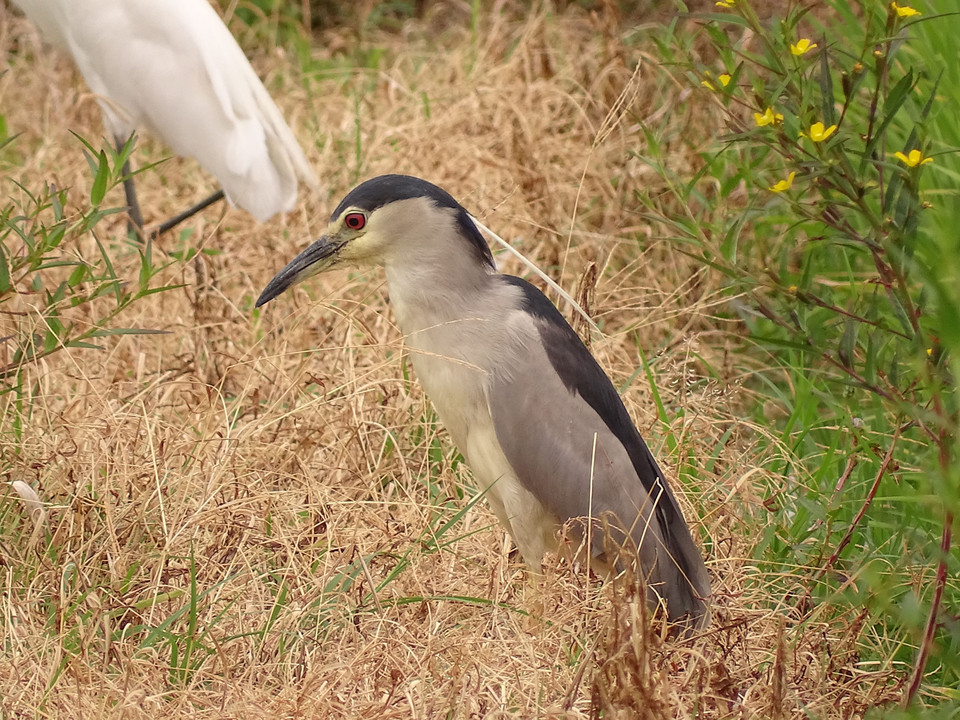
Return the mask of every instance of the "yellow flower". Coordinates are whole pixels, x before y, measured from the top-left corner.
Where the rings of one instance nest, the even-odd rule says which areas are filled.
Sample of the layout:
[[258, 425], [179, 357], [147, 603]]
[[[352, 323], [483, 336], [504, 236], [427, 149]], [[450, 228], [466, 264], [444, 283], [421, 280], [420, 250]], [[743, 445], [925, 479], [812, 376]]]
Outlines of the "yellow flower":
[[786, 178], [779, 181], [774, 185], [769, 187], [770, 191], [777, 193], [783, 192], [790, 189], [796, 174], [792, 170]]
[[801, 56], [809, 51], [818, 47], [817, 43], [813, 43], [807, 38], [801, 38], [795, 44], [791, 44], [790, 47], [791, 53], [795, 56]]
[[[700, 84], [712, 91], [716, 91], [717, 89], [711, 80], [712, 75], [708, 70], [705, 74], [705, 78]], [[719, 75], [717, 78], [723, 88], [727, 87], [731, 81], [731, 75], [725, 73]]]
[[763, 114], [754, 112], [754, 116], [757, 127], [762, 127], [781, 122], [783, 119], [783, 115], [778, 113], [773, 112], [772, 108], [768, 107]]
[[891, 2], [890, 8], [899, 18], [907, 18], [921, 15], [922, 13], [909, 6], [900, 6], [895, 2]]
[[718, 7], [725, 8], [733, 8], [735, 4], [735, 0], [720, 0], [714, 4]]
[[917, 149], [911, 149], [907, 155], [901, 152], [894, 153], [895, 157], [909, 167], [913, 168], [914, 167], [932, 162], [932, 158], [924, 157], [921, 151]]
[[836, 125], [827, 126], [826, 128], [822, 122], [817, 122], [812, 125], [807, 133], [800, 133], [801, 137], [808, 137], [814, 142], [818, 143], [823, 141], [830, 137], [837, 129]]

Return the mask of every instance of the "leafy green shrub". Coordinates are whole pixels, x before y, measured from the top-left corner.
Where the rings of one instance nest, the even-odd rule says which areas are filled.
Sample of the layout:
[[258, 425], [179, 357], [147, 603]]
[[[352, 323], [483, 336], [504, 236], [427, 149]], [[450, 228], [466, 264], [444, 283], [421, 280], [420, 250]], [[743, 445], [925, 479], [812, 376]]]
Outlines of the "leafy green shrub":
[[680, 248], [723, 274], [732, 299], [730, 305], [749, 332], [758, 419], [771, 398], [787, 410], [776, 426], [779, 442], [792, 449], [791, 459], [772, 469], [782, 482], [769, 490], [768, 508], [774, 508], [756, 552], [764, 564], [763, 582], [780, 587], [798, 621], [845, 615], [859, 630], [861, 651], [904, 667], [905, 703], [917, 695], [925, 678], [929, 687], [955, 688], [960, 680], [960, 586], [956, 580], [960, 557], [953, 536], [954, 519], [960, 512], [960, 470], [957, 466], [958, 399], [955, 385], [960, 347], [960, 285], [958, 281], [956, 196], [936, 192], [959, 178], [957, 158], [947, 139], [931, 135], [931, 119], [945, 102], [955, 109], [957, 88], [939, 84], [939, 61], [923, 52], [905, 54], [917, 22], [927, 21], [926, 33], [955, 39], [958, 24], [894, 2], [828, 2], [817, 6], [790, 4], [782, 18], [761, 21], [747, 0], [723, 0], [699, 19], [708, 50], [700, 55], [674, 44], [690, 86], [713, 97], [728, 125], [720, 147], [703, 154], [702, 171], [689, 182], [674, 178], [653, 151], [646, 159], [668, 177], [672, 194], [640, 197], [648, 211], [676, 237]]
[[[152, 284], [166, 265], [154, 263], [151, 241], [142, 246], [126, 239], [126, 255], [134, 255], [134, 278], [116, 270], [116, 246], [105, 245], [103, 221], [123, 208], [101, 208], [107, 191], [123, 180], [121, 168], [133, 144], [118, 153], [96, 149], [86, 144], [93, 178], [88, 206], [70, 212], [66, 210], [68, 191], [49, 186], [36, 193], [14, 180], [8, 190], [17, 190], [0, 210], [0, 322], [2, 326], [0, 353], [0, 395], [24, 392], [25, 370], [65, 348], [98, 348], [96, 340], [121, 334], [158, 332], [150, 329], [123, 327], [118, 322], [120, 315], [149, 295], [172, 288]], [[17, 427], [22, 417], [7, 412], [3, 419], [4, 431]]]

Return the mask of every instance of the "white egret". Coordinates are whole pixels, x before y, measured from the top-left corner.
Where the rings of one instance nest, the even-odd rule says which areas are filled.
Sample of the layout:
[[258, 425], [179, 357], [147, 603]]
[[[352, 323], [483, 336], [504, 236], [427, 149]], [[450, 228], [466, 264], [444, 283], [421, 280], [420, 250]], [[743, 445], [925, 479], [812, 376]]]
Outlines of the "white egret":
[[[227, 27], [206, 0], [13, 0], [52, 43], [69, 52], [101, 106], [106, 128], [120, 148], [137, 128], [145, 128], [160, 138], [177, 154], [194, 158], [219, 181], [223, 191], [176, 218], [177, 222], [225, 195], [229, 202], [248, 211], [259, 223], [294, 207], [299, 180], [316, 187], [316, 177], [289, 127]], [[143, 227], [131, 178], [125, 185], [131, 220]], [[159, 231], [170, 229], [166, 222]]]

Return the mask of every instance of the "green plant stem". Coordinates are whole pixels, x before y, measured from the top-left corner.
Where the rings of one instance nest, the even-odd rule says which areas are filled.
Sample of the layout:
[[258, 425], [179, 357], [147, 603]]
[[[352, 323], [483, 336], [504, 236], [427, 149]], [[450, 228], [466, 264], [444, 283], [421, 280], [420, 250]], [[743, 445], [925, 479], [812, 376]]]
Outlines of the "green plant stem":
[[821, 575], [831, 568], [837, 560], [844, 549], [850, 541], [854, 532], [864, 517], [874, 500], [881, 481], [888, 469], [893, 459], [894, 450], [903, 428], [897, 426], [886, 453], [876, 474], [872, 485], [860, 509], [833, 553], [824, 565], [820, 572]]

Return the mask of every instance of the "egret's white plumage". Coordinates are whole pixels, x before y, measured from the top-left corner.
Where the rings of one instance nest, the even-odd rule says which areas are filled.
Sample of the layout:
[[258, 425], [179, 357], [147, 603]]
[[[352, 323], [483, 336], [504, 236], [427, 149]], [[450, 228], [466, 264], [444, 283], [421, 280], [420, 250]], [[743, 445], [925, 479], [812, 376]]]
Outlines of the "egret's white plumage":
[[219, 181], [227, 198], [262, 222], [275, 214], [292, 210], [296, 200], [299, 179], [316, 186], [315, 176], [293, 134], [232, 35], [206, 0], [13, 0], [51, 42], [69, 52], [101, 106], [107, 130], [122, 143], [140, 126], [156, 134], [179, 155], [193, 157]]

